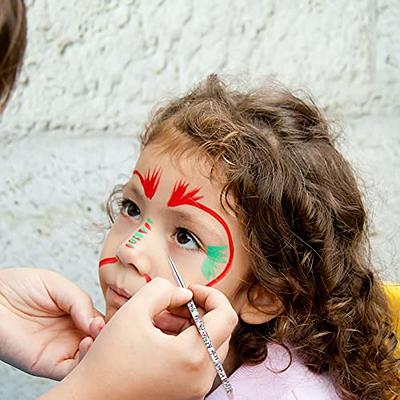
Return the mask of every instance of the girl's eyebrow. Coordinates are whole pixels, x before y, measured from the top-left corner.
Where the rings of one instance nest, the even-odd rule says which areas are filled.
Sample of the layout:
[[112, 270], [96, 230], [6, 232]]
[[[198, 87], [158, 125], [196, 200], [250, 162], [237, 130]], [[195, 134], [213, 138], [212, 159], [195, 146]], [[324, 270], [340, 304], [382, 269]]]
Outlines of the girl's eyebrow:
[[123, 191], [124, 193], [125, 191], [133, 193], [136, 196], [134, 197], [139, 197], [140, 200], [144, 201], [144, 196], [140, 190], [131, 182], [130, 181], [124, 186]]
[[[222, 241], [225, 239], [225, 236], [221, 234], [220, 230], [216, 226], [213, 220], [207, 217], [207, 214], [198, 209], [197, 208], [198, 212], [192, 212], [197, 209], [185, 210], [180, 208], [168, 207], [166, 212], [174, 214], [174, 221], [184, 224], [188, 225], [193, 229], [195, 228], [202, 231], [203, 234], [212, 234]], [[123, 189], [123, 193], [126, 195], [130, 193], [134, 195], [139, 201], [144, 202], [149, 201], [144, 195], [140, 189], [131, 180], [126, 183]], [[199, 212], [203, 213], [200, 216]]]
[[219, 229], [216, 229], [216, 225], [211, 219], [206, 217], [206, 215], [202, 216], [196, 212], [192, 212], [184, 210], [180, 210], [175, 208], [168, 208], [168, 213], [174, 213], [174, 219], [180, 223], [185, 223], [194, 228], [201, 230], [205, 234], [211, 234], [216, 235], [219, 239], [223, 240], [224, 236], [219, 232]]
[[156, 192], [159, 184], [161, 175], [161, 171], [160, 168], [156, 168], [152, 170], [148, 169], [144, 176], [140, 173], [140, 171], [136, 169], [133, 171], [133, 175], [136, 175], [139, 179], [143, 188], [145, 194], [148, 199], [151, 200]]

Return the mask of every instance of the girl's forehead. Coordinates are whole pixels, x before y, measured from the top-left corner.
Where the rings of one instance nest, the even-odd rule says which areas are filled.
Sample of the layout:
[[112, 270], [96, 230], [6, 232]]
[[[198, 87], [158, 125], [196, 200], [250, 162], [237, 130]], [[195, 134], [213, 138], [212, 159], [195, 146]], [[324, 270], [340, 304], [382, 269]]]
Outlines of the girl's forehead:
[[195, 157], [185, 153], [180, 156], [166, 152], [161, 152], [156, 146], [150, 145], [145, 147], [141, 153], [137, 162], [132, 172], [137, 171], [143, 175], [151, 176], [157, 174], [159, 181], [158, 185], [160, 191], [171, 190], [176, 183], [183, 181], [191, 188], [199, 188], [203, 195], [209, 197], [211, 194], [219, 198], [222, 187], [219, 183], [211, 179], [211, 168], [204, 158], [199, 157]]
[[[140, 193], [143, 200], [159, 207], [169, 208], [168, 203], [177, 188], [184, 189], [185, 195], [195, 191], [195, 197], [200, 196], [200, 203], [214, 210], [230, 224], [236, 225], [238, 218], [237, 211], [231, 207], [237, 202], [232, 194], [221, 193], [226, 182], [222, 166], [211, 174], [212, 169], [211, 164], [205, 157], [197, 156], [188, 152], [181, 157], [166, 151], [160, 151], [160, 146], [147, 145], [142, 151], [138, 160], [132, 171], [132, 175], [126, 188]], [[152, 195], [146, 196], [146, 190]], [[194, 209], [195, 212], [203, 212], [198, 209]], [[146, 189], [146, 185], [152, 186]], [[242, 230], [238, 228], [237, 232]]]

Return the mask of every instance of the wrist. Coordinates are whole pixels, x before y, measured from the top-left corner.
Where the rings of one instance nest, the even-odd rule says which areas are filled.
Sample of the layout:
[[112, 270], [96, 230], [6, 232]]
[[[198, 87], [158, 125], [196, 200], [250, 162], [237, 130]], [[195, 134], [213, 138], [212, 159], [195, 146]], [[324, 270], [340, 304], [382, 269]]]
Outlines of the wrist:
[[92, 400], [110, 400], [110, 397], [104, 387], [97, 381], [90, 374], [78, 367], [73, 371], [59, 383], [53, 387], [50, 391], [42, 395], [38, 400]]

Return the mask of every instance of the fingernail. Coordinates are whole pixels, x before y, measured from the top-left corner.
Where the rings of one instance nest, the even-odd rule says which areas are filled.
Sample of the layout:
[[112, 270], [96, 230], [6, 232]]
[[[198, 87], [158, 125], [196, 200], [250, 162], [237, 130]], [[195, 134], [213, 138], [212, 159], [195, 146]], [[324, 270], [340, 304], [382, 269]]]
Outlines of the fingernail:
[[184, 296], [188, 296], [192, 297], [193, 295], [192, 291], [186, 288], [179, 288], [180, 291], [186, 295]]

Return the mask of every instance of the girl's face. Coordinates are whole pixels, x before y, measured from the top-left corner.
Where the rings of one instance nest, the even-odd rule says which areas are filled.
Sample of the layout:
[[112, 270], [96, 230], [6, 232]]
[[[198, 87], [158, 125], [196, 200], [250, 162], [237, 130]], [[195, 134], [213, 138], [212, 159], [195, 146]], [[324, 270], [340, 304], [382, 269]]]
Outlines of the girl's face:
[[148, 145], [143, 151], [123, 192], [122, 210], [109, 232], [102, 251], [99, 266], [100, 281], [106, 304], [106, 320], [108, 321], [117, 310], [146, 283], [156, 277], [163, 277], [176, 284], [168, 262], [168, 255], [173, 259], [187, 286], [193, 282], [216, 287], [227, 296], [237, 311], [240, 306], [239, 297], [236, 293], [249, 271], [248, 261], [242, 244], [239, 224], [235, 216], [222, 208], [220, 201], [221, 187], [215, 183], [211, 183], [204, 172], [207, 168], [205, 163], [197, 164], [190, 159], [185, 158], [174, 164], [168, 154], [160, 154], [156, 145]]

